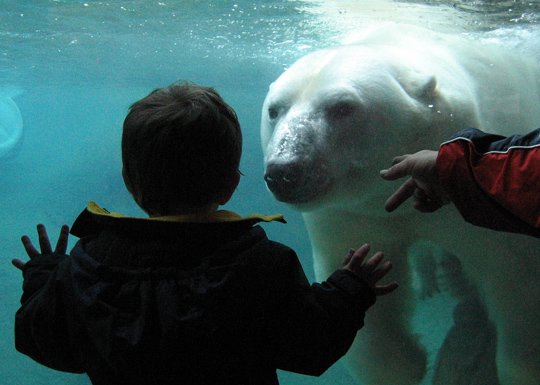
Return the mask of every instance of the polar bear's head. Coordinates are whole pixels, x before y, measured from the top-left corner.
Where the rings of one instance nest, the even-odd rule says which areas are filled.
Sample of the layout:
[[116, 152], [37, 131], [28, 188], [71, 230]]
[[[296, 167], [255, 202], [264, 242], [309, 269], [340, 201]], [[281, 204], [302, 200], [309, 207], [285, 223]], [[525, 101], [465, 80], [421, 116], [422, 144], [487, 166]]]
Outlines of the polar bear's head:
[[[386, 167], [394, 156], [424, 148], [436, 146], [444, 137], [441, 130], [453, 130], [454, 102], [441, 95], [439, 80], [422, 62], [420, 58], [400, 47], [371, 47], [360, 45], [350, 45], [318, 51], [299, 59], [271, 85], [262, 108], [261, 137], [265, 163], [265, 182], [275, 198], [304, 211], [330, 204], [347, 205], [366, 206], [373, 195], [387, 194], [380, 189], [387, 188], [378, 176], [378, 171]], [[463, 114], [470, 115], [467, 105], [460, 105]]]

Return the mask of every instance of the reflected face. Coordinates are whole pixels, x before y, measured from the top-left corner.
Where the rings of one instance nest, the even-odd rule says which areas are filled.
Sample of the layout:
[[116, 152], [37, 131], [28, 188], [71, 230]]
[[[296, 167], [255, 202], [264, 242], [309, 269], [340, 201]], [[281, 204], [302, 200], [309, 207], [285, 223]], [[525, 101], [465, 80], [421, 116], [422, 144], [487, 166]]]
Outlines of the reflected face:
[[12, 98], [8, 96], [3, 96], [0, 92], [0, 158], [10, 155], [21, 141], [23, 132], [23, 122], [20, 110]]

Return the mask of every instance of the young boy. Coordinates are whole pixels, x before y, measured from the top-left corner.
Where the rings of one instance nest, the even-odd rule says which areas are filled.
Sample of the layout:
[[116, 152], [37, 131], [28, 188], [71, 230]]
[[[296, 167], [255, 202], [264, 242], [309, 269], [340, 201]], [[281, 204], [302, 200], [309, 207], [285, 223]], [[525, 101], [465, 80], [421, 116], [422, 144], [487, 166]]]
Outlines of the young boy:
[[123, 178], [136, 203], [150, 216], [145, 219], [111, 213], [92, 202], [75, 221], [71, 233], [81, 238], [69, 255], [65, 255], [69, 229], [63, 225], [55, 251], [51, 248], [45, 227], [38, 224], [40, 253], [25, 235], [22, 240], [30, 261], [13, 260], [13, 264], [23, 271], [24, 291], [16, 317], [15, 334], [16, 349], [42, 364], [58, 370], [88, 374], [94, 385], [148, 384], [277, 384], [277, 368], [318, 376], [347, 351], [363, 321], [365, 311], [375, 302], [375, 296], [392, 292], [398, 284], [377, 285], [392, 267], [380, 252], [366, 260], [368, 244], [349, 252], [342, 267], [324, 282], [309, 285], [294, 250], [270, 240], [256, 223], [263, 221], [284, 221], [281, 216], [251, 216], [243, 218], [234, 213], [216, 210], [228, 201], [238, 184], [242, 137], [236, 114], [213, 89], [190, 84], [174, 84], [166, 88], [156, 90], [131, 106], [124, 123], [122, 142]]

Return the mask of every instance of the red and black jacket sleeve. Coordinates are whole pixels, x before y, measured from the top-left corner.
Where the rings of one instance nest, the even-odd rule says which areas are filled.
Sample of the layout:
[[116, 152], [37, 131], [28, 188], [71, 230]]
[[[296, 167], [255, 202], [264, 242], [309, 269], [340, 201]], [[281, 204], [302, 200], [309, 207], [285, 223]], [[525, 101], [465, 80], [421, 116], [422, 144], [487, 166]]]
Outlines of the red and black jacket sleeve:
[[441, 144], [437, 160], [437, 167], [442, 187], [466, 221], [476, 225], [502, 231], [520, 233], [540, 237], [540, 128], [525, 135], [516, 135], [508, 137], [486, 133], [476, 129], [470, 128], [456, 133], [451, 139]]

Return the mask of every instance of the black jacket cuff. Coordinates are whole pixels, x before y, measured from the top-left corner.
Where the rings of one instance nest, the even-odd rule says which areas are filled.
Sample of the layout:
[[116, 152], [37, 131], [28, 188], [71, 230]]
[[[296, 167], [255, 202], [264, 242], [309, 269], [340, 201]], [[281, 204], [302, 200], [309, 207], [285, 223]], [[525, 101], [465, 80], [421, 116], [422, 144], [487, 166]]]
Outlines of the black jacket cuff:
[[376, 301], [376, 296], [374, 291], [365, 281], [349, 270], [343, 269], [339, 269], [330, 276], [327, 281], [338, 288], [347, 295], [354, 298], [354, 300], [361, 311], [366, 312]]

